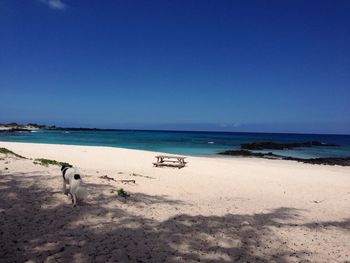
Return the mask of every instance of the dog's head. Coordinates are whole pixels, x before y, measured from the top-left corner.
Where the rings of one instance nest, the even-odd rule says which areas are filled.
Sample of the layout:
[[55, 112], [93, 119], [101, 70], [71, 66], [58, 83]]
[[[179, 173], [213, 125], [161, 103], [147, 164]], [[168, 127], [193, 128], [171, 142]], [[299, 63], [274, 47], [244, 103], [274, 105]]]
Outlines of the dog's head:
[[68, 164], [63, 164], [61, 168], [61, 172], [62, 171], [66, 168], [69, 168], [73, 166]]

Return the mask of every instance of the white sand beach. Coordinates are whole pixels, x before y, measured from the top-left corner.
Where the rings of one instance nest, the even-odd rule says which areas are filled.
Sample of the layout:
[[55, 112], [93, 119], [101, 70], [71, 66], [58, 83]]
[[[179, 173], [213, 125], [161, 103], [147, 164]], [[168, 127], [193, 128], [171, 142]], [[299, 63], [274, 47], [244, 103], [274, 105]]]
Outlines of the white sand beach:
[[[209, 158], [187, 156], [187, 167], [182, 169], [166, 168], [156, 168], [151, 165], [159, 153], [108, 147], [102, 147], [0, 142], [0, 146], [31, 159], [22, 159], [9, 155], [0, 155], [0, 215], [1, 219], [0, 252], [2, 262], [297, 262], [350, 262], [350, 167], [303, 164], [292, 161], [221, 157]], [[90, 193], [86, 201], [73, 208], [70, 200], [62, 192], [62, 177], [59, 166], [51, 165], [47, 167], [33, 163], [35, 158], [46, 158], [70, 163], [79, 168], [83, 179], [88, 186]], [[112, 190], [122, 188], [131, 195], [126, 198], [120, 197]], [[118, 182], [123, 179], [135, 180], [135, 184]], [[105, 174], [117, 181], [101, 179]]]

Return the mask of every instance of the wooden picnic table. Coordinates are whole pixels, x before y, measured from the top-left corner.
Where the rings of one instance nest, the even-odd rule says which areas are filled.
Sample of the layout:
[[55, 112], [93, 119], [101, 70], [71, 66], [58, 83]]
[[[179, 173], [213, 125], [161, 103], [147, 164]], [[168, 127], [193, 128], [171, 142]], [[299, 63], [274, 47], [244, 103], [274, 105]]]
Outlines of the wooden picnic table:
[[158, 167], [167, 166], [181, 168], [185, 167], [186, 164], [185, 159], [186, 157], [177, 156], [173, 156], [159, 155], [160, 156], [156, 156], [157, 160], [158, 161], [152, 164], [156, 167]]

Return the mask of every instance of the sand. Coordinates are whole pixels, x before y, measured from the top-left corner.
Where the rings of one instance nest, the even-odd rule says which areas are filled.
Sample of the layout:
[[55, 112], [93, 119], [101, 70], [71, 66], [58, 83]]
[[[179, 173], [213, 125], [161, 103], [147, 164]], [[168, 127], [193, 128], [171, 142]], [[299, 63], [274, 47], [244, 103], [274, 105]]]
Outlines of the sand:
[[[74, 208], [69, 199], [62, 192], [62, 179], [59, 166], [52, 165], [48, 167], [33, 164], [33, 160], [0, 155], [0, 229], [0, 262], [200, 262], [350, 262], [350, 167], [303, 164], [291, 161], [269, 160], [250, 158], [221, 158], [187, 157], [188, 165], [182, 169], [151, 167], [158, 153], [107, 147], [78, 146], [0, 142], [0, 147], [5, 147], [28, 158], [45, 158], [68, 162], [79, 168], [90, 193], [87, 199]], [[131, 196], [126, 198], [117, 196], [115, 190], [121, 188], [128, 192]], [[136, 184], [119, 182], [124, 179], [135, 180]], [[106, 175], [117, 181], [108, 181], [99, 177]]]

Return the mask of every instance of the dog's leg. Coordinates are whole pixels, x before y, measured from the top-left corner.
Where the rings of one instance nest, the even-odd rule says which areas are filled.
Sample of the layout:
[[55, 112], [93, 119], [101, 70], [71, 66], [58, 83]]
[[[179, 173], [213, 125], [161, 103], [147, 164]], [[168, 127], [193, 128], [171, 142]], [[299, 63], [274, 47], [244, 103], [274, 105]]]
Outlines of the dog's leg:
[[71, 201], [74, 207], [76, 207], [77, 200], [76, 195], [71, 193], [72, 192], [68, 192], [67, 194], [71, 199]]
[[76, 196], [77, 195], [73, 194], [72, 195], [73, 199], [72, 197], [72, 202], [75, 208], [77, 201]]
[[63, 192], [65, 195], [69, 195], [68, 194], [66, 190], [66, 184], [64, 178], [63, 180]]
[[69, 192], [67, 192], [67, 196], [70, 200], [71, 198], [72, 204], [73, 202], [73, 195]]

